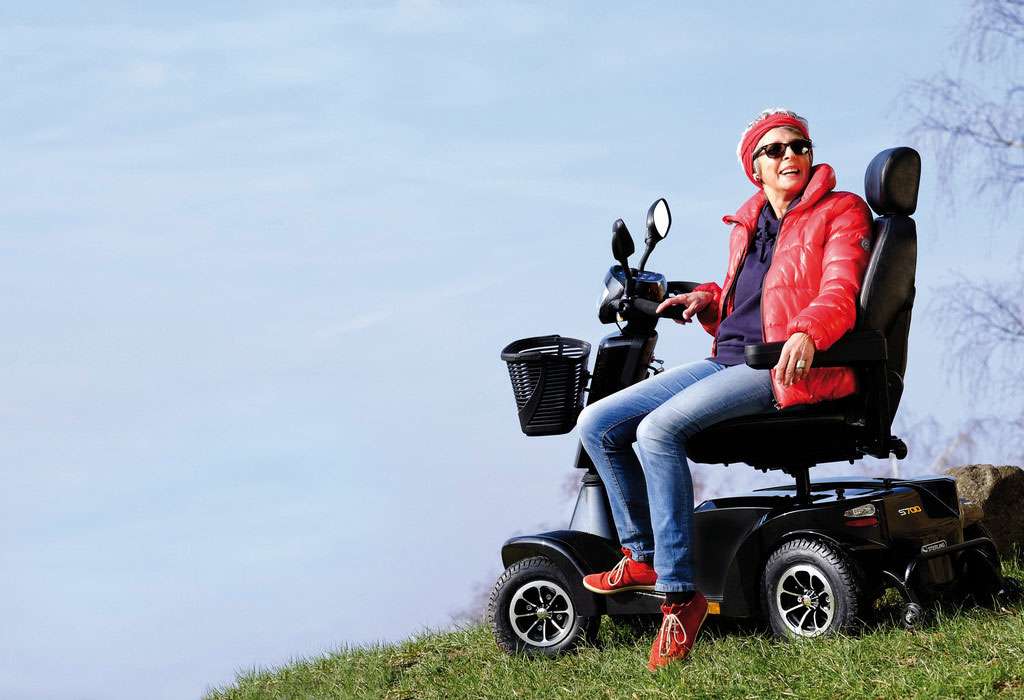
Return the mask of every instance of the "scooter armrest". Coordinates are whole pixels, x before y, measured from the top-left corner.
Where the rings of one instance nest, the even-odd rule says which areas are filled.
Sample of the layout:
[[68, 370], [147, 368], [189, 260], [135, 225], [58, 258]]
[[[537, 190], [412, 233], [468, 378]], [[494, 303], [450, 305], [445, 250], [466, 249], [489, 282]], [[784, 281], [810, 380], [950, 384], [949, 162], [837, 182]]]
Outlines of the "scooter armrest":
[[[827, 367], [868, 365], [885, 361], [887, 357], [886, 340], [882, 334], [874, 330], [850, 331], [825, 352], [816, 352], [812, 363], [813, 367]], [[756, 369], [771, 369], [778, 363], [784, 342], [747, 345], [744, 352], [746, 365]]]

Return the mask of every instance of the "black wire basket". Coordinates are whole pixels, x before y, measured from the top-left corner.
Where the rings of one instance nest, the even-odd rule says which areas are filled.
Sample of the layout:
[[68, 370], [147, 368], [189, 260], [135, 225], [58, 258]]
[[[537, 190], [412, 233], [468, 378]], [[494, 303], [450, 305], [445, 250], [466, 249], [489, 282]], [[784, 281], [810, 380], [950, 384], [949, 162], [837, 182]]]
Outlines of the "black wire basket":
[[522, 431], [529, 436], [567, 434], [575, 427], [577, 418], [583, 406], [583, 394], [588, 377], [587, 366], [591, 345], [584, 341], [557, 335], [550, 335], [516, 340], [503, 349], [501, 357], [507, 364], [515, 396]]

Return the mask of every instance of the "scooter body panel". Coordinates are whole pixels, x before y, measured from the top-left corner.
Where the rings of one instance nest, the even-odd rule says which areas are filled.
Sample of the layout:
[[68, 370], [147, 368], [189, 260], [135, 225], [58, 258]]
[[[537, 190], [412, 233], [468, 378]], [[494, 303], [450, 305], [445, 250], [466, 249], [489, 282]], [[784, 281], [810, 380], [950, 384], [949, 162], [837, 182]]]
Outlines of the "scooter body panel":
[[[961, 544], [964, 537], [959, 517], [953, 517], [956, 492], [940, 479], [905, 481], [851, 477], [811, 483], [811, 503], [799, 503], [793, 486], [782, 486], [704, 501], [695, 509], [693, 541], [696, 586], [710, 601], [718, 603], [721, 615], [740, 618], [759, 615], [761, 575], [769, 555], [784, 542], [799, 537], [820, 539], [845, 552], [867, 573], [869, 586], [882, 580], [882, 571], [890, 572], [887, 579], [905, 579], [910, 591], [940, 590], [952, 581], [955, 561], [965, 550], [944, 554], [940, 548]], [[610, 569], [622, 557], [616, 541], [587, 532], [563, 530], [509, 540], [501, 552], [505, 564], [536, 554], [552, 557], [581, 593], [581, 610], [614, 615], [658, 613], [662, 596], [644, 592], [632, 592], [607, 596], [595, 595], [581, 586], [582, 576]], [[878, 524], [851, 526], [847, 511], [869, 504], [876, 506]], [[916, 561], [912, 575], [907, 568]], [[987, 552], [988, 544], [977, 545]]]
[[[633, 334], [615, 333], [604, 336], [598, 347], [587, 400], [588, 405], [640, 381], [645, 378], [653, 359], [658, 337], [657, 332], [651, 331], [647, 333]], [[594, 470], [593, 462], [581, 444], [577, 445], [576, 468]]]
[[618, 538], [606, 491], [598, 475], [593, 472], [587, 472], [583, 477], [577, 500], [568, 529], [593, 534], [612, 542], [617, 552], [618, 544]]
[[647, 333], [635, 334], [614, 333], [604, 337], [598, 347], [587, 404], [597, 401], [645, 378], [653, 357], [658, 335], [654, 330]]

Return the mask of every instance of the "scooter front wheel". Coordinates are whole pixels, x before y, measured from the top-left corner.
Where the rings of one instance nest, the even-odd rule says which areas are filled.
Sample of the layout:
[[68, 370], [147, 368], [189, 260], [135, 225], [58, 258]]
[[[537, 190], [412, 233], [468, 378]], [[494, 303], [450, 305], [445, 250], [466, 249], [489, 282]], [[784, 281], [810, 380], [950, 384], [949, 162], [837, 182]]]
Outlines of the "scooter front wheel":
[[497, 645], [506, 653], [551, 656], [556, 656], [574, 649], [583, 641], [595, 643], [601, 616], [579, 616], [562, 572], [551, 560], [538, 555], [512, 564], [499, 578], [491, 593], [488, 609], [488, 616]]

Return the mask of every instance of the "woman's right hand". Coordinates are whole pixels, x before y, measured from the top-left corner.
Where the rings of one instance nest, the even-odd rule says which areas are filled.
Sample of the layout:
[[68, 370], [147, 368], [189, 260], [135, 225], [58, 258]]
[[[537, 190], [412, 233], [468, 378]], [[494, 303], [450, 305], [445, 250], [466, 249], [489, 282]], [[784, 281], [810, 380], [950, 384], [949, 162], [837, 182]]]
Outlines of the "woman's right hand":
[[657, 313], [661, 314], [665, 310], [673, 306], [682, 305], [686, 305], [682, 319], [673, 319], [680, 324], [685, 324], [691, 322], [693, 316], [699, 313], [707, 307], [711, 301], [713, 297], [712, 293], [701, 291], [684, 293], [679, 294], [664, 301], [657, 307]]

